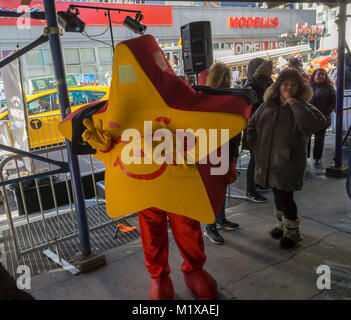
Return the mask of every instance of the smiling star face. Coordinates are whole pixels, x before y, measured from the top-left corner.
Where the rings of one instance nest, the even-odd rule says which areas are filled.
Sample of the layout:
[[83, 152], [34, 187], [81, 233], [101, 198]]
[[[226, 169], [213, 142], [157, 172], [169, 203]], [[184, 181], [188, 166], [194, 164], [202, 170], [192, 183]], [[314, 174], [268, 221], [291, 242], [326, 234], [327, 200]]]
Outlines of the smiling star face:
[[[205, 223], [213, 223], [223, 205], [226, 189], [226, 184], [223, 176], [212, 176], [209, 169], [211, 165], [199, 165], [199, 160], [214, 152], [223, 144], [239, 133], [245, 128], [252, 107], [243, 99], [234, 95], [213, 95], [200, 91], [196, 91], [175, 75], [154, 38], [149, 35], [118, 43], [115, 49], [113, 71], [109, 99], [107, 107], [93, 114], [92, 119], [95, 126], [102, 120], [104, 130], [109, 132], [116, 141], [113, 148], [107, 153], [97, 152], [95, 156], [106, 164], [105, 183], [107, 213], [112, 219], [152, 207], [189, 217]], [[217, 143], [207, 145], [206, 152], [200, 156], [200, 152], [196, 151], [197, 143], [191, 142], [192, 133], [188, 135], [189, 141], [185, 147], [193, 161], [194, 165], [176, 164], [166, 159], [172, 154], [174, 159], [181, 150], [175, 149], [174, 145], [162, 156], [155, 157], [155, 150], [162, 144], [161, 140], [147, 143], [148, 139], [156, 138], [161, 129], [171, 133], [174, 141], [182, 141], [180, 145], [184, 145], [184, 133], [178, 133], [179, 128], [185, 130], [190, 128], [195, 132], [202, 130], [206, 133], [215, 130], [228, 129], [228, 137], [224, 141], [219, 133], [215, 138]], [[140, 134], [132, 143], [138, 146], [128, 149], [132, 140], [122, 138], [126, 131], [131, 129]], [[150, 162], [129, 163], [123, 155], [124, 148], [136, 158]], [[70, 137], [69, 126], [64, 120], [60, 125], [60, 130], [66, 137]], [[145, 122], [153, 128], [145, 131]]]

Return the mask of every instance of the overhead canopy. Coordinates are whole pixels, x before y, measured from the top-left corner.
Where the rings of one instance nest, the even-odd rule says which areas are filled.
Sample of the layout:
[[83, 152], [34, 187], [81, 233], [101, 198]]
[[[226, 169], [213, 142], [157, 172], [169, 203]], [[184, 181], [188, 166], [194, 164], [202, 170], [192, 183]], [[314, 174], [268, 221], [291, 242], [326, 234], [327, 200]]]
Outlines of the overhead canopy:
[[222, 62], [228, 64], [243, 63], [251, 60], [255, 58], [262, 58], [266, 59], [267, 58], [272, 59], [280, 57], [289, 56], [296, 53], [306, 53], [312, 51], [312, 50], [308, 44], [304, 45], [294, 46], [291, 47], [261, 51], [246, 54], [234, 55], [232, 50], [227, 50], [227, 55], [225, 56], [223, 55], [224, 51], [220, 51], [216, 57], [216, 52], [214, 52], [214, 59], [218, 62]]

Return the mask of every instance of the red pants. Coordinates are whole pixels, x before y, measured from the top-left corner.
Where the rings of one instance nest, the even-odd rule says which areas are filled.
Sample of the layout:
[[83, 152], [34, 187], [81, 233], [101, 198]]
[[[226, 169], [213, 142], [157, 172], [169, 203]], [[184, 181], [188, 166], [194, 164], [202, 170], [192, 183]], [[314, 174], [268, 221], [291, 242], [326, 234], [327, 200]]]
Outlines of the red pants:
[[200, 223], [192, 219], [160, 210], [155, 208], [150, 208], [139, 212], [139, 220], [141, 236], [145, 258], [145, 265], [152, 278], [156, 278], [166, 276], [170, 273], [170, 268], [168, 262], [168, 241], [167, 218], [168, 217], [174, 238], [180, 252], [184, 260], [181, 267], [182, 272], [190, 272], [201, 269], [205, 263], [206, 257], [204, 253], [204, 245]]

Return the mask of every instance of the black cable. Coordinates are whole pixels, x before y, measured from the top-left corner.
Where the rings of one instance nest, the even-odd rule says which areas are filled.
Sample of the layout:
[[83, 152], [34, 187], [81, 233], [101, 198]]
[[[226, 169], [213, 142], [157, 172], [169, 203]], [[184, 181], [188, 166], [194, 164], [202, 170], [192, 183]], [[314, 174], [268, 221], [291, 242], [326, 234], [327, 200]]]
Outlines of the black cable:
[[82, 32], [82, 35], [90, 39], [91, 40], [100, 42], [111, 47], [112, 48], [114, 47], [110, 44], [101, 40], [95, 39], [90, 37], [86, 32]]
[[[100, 34], [93, 35], [89, 35], [89, 37], [95, 37], [100, 36], [106, 33], [109, 28], [109, 25], [104, 32]], [[87, 34], [85, 30], [84, 32]]]

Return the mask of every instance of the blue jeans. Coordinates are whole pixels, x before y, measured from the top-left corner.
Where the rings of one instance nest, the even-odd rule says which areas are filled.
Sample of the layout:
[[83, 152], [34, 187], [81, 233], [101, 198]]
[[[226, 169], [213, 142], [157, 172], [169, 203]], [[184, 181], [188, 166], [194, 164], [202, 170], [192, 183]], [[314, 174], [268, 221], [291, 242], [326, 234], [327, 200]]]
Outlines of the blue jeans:
[[216, 227], [216, 223], [222, 223], [225, 219], [225, 208], [226, 200], [225, 200], [222, 208], [214, 224], [207, 224], [206, 228], [211, 229], [209, 228]]

